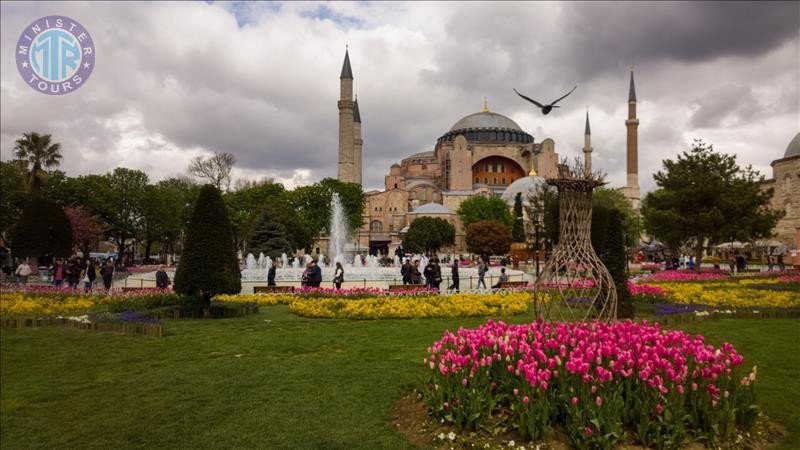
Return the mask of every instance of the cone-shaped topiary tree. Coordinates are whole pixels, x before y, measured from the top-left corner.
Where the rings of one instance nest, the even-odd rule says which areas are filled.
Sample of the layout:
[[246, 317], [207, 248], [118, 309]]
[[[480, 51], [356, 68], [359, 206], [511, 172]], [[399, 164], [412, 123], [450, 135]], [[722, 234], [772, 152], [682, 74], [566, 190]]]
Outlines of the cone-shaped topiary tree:
[[624, 231], [624, 217], [622, 212], [617, 209], [609, 209], [606, 214], [607, 218], [606, 231], [606, 237], [604, 243], [604, 250], [602, 253], [601, 258], [608, 269], [616, 287], [617, 297], [617, 317], [621, 319], [629, 318], [633, 319], [634, 309], [632, 301], [627, 285], [628, 278], [626, 267], [626, 256]]
[[525, 234], [523, 222], [523, 213], [522, 196], [521, 192], [518, 192], [515, 197], [514, 209], [514, 222], [512, 230], [512, 235], [514, 242], [518, 243], [525, 242]]
[[210, 299], [216, 294], [238, 294], [241, 290], [241, 276], [235, 250], [231, 225], [226, 208], [219, 190], [212, 185], [208, 184], [201, 188], [188, 226], [184, 250], [175, 276], [174, 285], [175, 291], [184, 295], [201, 297], [207, 317], [210, 312]]
[[259, 221], [255, 226], [253, 231], [248, 241], [248, 252], [257, 255], [262, 252], [266, 255], [274, 259], [281, 256], [282, 253], [291, 254], [293, 251], [292, 246], [289, 241], [286, 229], [281, 223], [276, 220], [271, 211], [267, 210], [262, 215]]
[[60, 206], [54, 202], [38, 196], [33, 196], [24, 208], [19, 219], [11, 229], [9, 235], [9, 241], [13, 255], [19, 257], [35, 257], [45, 263], [49, 263], [50, 257], [69, 257], [72, 253], [72, 228], [68, 217]]

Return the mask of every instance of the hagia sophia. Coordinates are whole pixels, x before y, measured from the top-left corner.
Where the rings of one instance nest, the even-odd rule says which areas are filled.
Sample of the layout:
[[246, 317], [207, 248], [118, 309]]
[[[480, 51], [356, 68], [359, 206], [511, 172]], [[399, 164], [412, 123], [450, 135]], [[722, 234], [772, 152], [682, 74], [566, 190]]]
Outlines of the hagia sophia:
[[[559, 159], [554, 140], [548, 137], [538, 141], [510, 118], [490, 110], [485, 100], [483, 110], [459, 118], [450, 129], [436, 139], [432, 150], [412, 154], [391, 166], [385, 176], [385, 189], [366, 192], [363, 226], [355, 234], [353, 243], [357, 250], [369, 250], [369, 254], [392, 254], [401, 243], [410, 223], [418, 217], [426, 216], [443, 218], [454, 225], [456, 230], [455, 252], [466, 252], [465, 232], [456, 213], [462, 201], [476, 195], [499, 195], [511, 205], [517, 192], [522, 192], [524, 199], [548, 178], [556, 176]], [[353, 74], [347, 50], [340, 77], [338, 180], [362, 184], [362, 154], [361, 119], [357, 99], [353, 100]], [[763, 185], [775, 187], [772, 207], [786, 210], [787, 214], [776, 227], [777, 238], [792, 248], [796, 247], [795, 238], [800, 239], [800, 204], [793, 205], [793, 199], [800, 199], [800, 132], [791, 142], [782, 158], [773, 162], [774, 177]], [[628, 117], [625, 123], [627, 134], [627, 183], [620, 190], [635, 209], [639, 208], [641, 195], [638, 180], [638, 119], [636, 115], [637, 100], [633, 73], [631, 70], [628, 97]], [[585, 127], [583, 155], [585, 164], [591, 169], [591, 131], [587, 112]]]

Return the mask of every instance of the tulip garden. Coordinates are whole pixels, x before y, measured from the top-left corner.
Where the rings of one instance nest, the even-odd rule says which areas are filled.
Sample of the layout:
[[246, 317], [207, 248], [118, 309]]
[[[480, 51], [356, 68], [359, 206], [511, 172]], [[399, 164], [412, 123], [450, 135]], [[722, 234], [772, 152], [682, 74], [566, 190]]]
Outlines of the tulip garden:
[[[612, 448], [628, 445], [672, 449], [696, 446], [735, 448], [766, 444], [788, 449], [800, 446], [798, 330], [800, 326], [800, 274], [794, 272], [736, 277], [717, 272], [694, 274], [675, 270], [637, 277], [628, 284], [637, 312], [634, 320], [611, 323], [549, 323], [533, 319], [529, 291], [442, 293], [423, 291], [392, 293], [378, 289], [307, 289], [287, 294], [217, 296], [213, 303], [221, 308], [257, 307], [245, 315], [215, 320], [164, 318], [158, 311], [187, 305], [175, 293], [150, 290], [90, 294], [49, 288], [4, 286], [0, 295], [0, 317], [65, 317], [82, 321], [159, 322], [165, 331], [162, 337], [135, 336], [52, 327], [2, 329], [0, 371], [4, 383], [0, 399], [1, 446], [100, 447], [399, 448], [534, 448], [546, 442], [579, 449]], [[413, 398], [420, 410], [417, 422], [396, 410], [400, 398]], [[667, 321], [677, 316], [691, 319], [684, 322]]]

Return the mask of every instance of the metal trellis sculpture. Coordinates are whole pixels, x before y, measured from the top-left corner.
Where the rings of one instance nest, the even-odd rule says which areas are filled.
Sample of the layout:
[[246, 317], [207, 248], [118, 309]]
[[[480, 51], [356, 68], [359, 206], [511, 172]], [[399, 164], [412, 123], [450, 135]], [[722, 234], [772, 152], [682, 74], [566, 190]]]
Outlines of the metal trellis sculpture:
[[563, 163], [558, 165], [559, 177], [546, 181], [558, 189], [560, 229], [559, 241], [535, 282], [534, 307], [536, 317], [546, 320], [591, 320], [614, 321], [617, 317], [617, 294], [614, 282], [609, 272], [592, 247], [591, 238], [592, 194], [594, 189], [605, 184], [600, 175], [585, 172], [577, 161], [573, 170]]

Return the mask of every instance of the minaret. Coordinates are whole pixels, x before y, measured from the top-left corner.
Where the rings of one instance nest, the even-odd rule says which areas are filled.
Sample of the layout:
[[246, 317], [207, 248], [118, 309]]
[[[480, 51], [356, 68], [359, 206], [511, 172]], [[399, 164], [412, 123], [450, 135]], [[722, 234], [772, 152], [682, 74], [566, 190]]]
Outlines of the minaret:
[[638, 130], [639, 121], [636, 115], [636, 104], [637, 102], [634, 82], [633, 67], [631, 67], [628, 106], [628, 118], [625, 122], [627, 130], [627, 183], [624, 191], [626, 196], [634, 209], [638, 209], [640, 200], [640, 190], [638, 180]]
[[590, 126], [589, 122], [588, 109], [587, 108], [585, 125], [584, 146], [583, 150], [584, 154], [584, 173], [587, 177], [591, 174], [592, 170], [591, 154], [593, 150], [591, 143], [591, 137]]
[[354, 113], [353, 90], [353, 77], [347, 48], [340, 77], [340, 100], [338, 101], [339, 117], [339, 151], [338, 172], [337, 176], [338, 180], [348, 182], [355, 182], [354, 163]]
[[354, 168], [353, 170], [355, 183], [362, 184], [362, 149], [363, 143], [361, 131], [361, 121], [357, 97], [354, 103], [353, 123], [354, 135]]

